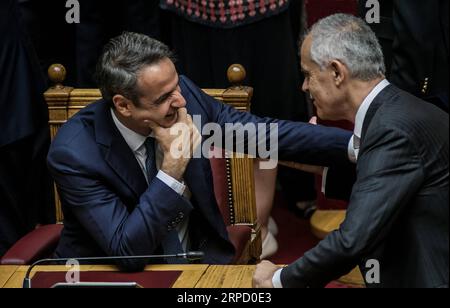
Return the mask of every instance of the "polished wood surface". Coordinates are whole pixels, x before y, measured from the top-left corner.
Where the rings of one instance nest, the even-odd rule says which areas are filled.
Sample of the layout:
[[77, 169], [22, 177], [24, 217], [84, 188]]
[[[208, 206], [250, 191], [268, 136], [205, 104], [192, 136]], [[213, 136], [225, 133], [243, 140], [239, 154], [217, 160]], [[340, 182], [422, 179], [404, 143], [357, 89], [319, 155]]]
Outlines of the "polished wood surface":
[[7, 265], [9, 266], [0, 266], [0, 287], [3, 288], [7, 282], [8, 282], [11, 277], [19, 267], [20, 266], [11, 266]]
[[339, 228], [340, 224], [345, 220], [346, 210], [316, 210], [312, 216], [310, 221], [311, 229], [312, 233], [317, 237], [321, 239], [325, 238], [329, 233]]
[[[177, 265], [150, 265], [145, 268], [146, 271], [182, 271], [182, 273], [178, 278], [172, 288], [252, 288], [252, 279], [256, 266], [254, 265], [207, 265], [203, 264], [187, 265]], [[0, 266], [0, 288], [21, 288], [28, 266]], [[362, 278], [359, 271], [354, 270], [349, 274], [338, 280], [342, 283], [357, 286], [361, 286], [360, 281]], [[110, 265], [82, 265], [80, 271], [118, 271], [117, 267]], [[47, 272], [56, 271], [67, 271], [66, 266], [51, 266], [36, 266], [31, 273], [32, 278], [36, 272], [43, 271]]]
[[210, 265], [206, 271], [202, 278], [196, 286], [196, 288], [252, 288], [252, 279], [256, 266], [254, 265], [236, 265], [232, 266]]
[[[178, 278], [172, 288], [194, 288], [208, 268], [208, 265], [198, 264], [194, 265], [150, 265], [145, 268], [145, 271], [182, 271], [181, 275]], [[28, 266], [0, 266], [0, 288], [21, 288]], [[117, 267], [110, 265], [83, 265], [79, 267], [81, 271], [118, 271]], [[33, 277], [36, 272], [48, 272], [67, 271], [66, 267], [62, 265], [52, 266], [37, 266], [32, 270], [31, 277]]]

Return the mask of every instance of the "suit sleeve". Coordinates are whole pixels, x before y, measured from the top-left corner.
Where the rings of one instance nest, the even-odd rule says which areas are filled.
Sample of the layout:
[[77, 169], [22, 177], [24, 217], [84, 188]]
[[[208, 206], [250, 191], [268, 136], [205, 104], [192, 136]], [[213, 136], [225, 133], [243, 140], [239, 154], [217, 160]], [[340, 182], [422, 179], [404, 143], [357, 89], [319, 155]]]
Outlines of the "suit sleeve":
[[[183, 93], [188, 100], [193, 99], [198, 103], [208, 116], [207, 121], [219, 124], [225, 134], [224, 144], [226, 149], [235, 152], [242, 152], [263, 158], [268, 158], [264, 152], [270, 153], [270, 158], [294, 161], [316, 165], [325, 166], [346, 164], [348, 162], [347, 147], [352, 133], [342, 129], [320, 126], [307, 123], [286, 121], [269, 118], [261, 118], [246, 112], [239, 111], [228, 105], [220, 103], [196, 87], [193, 83], [183, 76], [180, 80], [184, 90], [190, 93]], [[226, 142], [237, 136], [242, 136], [241, 142]], [[245, 130], [251, 126], [257, 127], [256, 131]], [[251, 144], [257, 144], [256, 149], [252, 152]], [[277, 140], [275, 145], [269, 142]]]
[[408, 203], [422, 183], [424, 178], [424, 172], [420, 157], [412, 145], [414, 144], [404, 133], [389, 129], [377, 128], [377, 137], [372, 137], [369, 143], [369, 135], [359, 157], [357, 171], [357, 181], [354, 187], [345, 219], [339, 229], [331, 233], [315, 247], [309, 251], [301, 258], [283, 270], [281, 274], [282, 283], [284, 287], [321, 287], [330, 281], [344, 275], [361, 262], [364, 257], [376, 247], [382, 243]]
[[[110, 256], [123, 256], [152, 254], [170, 230], [174, 221], [181, 212], [185, 215], [191, 211], [192, 207], [188, 201], [156, 177], [150, 184], [147, 190], [141, 195], [139, 202], [133, 210], [129, 211], [126, 206], [121, 200], [107, 185], [91, 174], [79, 161], [74, 153], [61, 146], [53, 150], [49, 156], [49, 166], [64, 204], [83, 226], [105, 253]], [[143, 260], [130, 260], [119, 263], [124, 270], [141, 270], [147, 262]]]

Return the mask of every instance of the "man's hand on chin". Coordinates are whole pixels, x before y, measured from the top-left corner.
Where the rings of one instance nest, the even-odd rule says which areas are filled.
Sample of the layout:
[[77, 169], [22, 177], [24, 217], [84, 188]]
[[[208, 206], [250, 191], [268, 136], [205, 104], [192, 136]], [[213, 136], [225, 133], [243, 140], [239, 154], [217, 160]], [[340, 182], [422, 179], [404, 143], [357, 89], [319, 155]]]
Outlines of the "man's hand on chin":
[[256, 269], [253, 278], [253, 287], [256, 288], [273, 288], [272, 280], [274, 273], [281, 268], [272, 263], [268, 261], [264, 260], [256, 266]]
[[164, 155], [163, 161], [161, 167], [162, 171], [179, 181], [183, 175], [187, 165], [192, 157], [195, 150], [201, 143], [201, 136], [195, 125], [193, 123], [192, 118], [187, 112], [186, 108], [179, 108], [177, 111], [177, 118], [176, 122], [172, 127], [166, 128], [160, 126], [154, 122], [148, 121], [149, 125], [153, 132], [156, 140], [158, 141]]

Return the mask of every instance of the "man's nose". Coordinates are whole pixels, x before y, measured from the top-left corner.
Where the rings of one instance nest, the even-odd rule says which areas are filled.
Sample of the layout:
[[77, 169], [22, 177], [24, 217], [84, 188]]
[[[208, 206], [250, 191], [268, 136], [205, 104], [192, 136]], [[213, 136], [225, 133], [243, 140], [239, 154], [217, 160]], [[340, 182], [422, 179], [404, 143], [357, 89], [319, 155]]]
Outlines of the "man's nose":
[[301, 86], [301, 90], [305, 92], [307, 92], [309, 89], [308, 82], [306, 78], [305, 78]]
[[179, 91], [177, 94], [176, 92], [176, 96], [172, 101], [172, 107], [177, 108], [182, 108], [186, 106], [186, 101]]

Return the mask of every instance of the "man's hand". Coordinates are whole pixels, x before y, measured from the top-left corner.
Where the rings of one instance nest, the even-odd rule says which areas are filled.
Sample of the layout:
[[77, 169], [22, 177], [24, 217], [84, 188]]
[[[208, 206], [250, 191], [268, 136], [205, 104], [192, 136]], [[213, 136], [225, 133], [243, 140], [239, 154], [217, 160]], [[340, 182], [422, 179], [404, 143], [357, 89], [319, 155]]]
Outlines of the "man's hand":
[[281, 268], [272, 263], [268, 261], [264, 260], [256, 266], [256, 269], [253, 278], [253, 287], [256, 288], [273, 288], [272, 280], [274, 273]]
[[171, 128], [165, 128], [160, 126], [153, 122], [149, 121], [149, 124], [163, 152], [164, 156], [163, 161], [160, 169], [177, 180], [181, 179], [190, 160], [194, 152], [201, 142], [201, 136], [193, 122], [191, 116], [187, 112], [186, 108], [179, 108], [177, 111], [177, 121]]
[[318, 121], [317, 116], [313, 116], [309, 121], [310, 124], [317, 125], [317, 119]]

